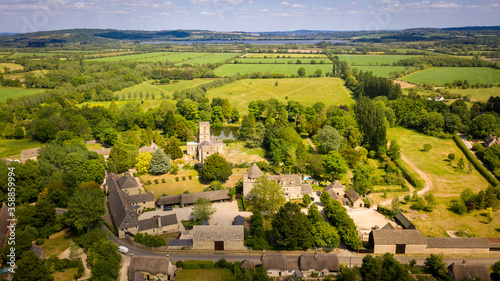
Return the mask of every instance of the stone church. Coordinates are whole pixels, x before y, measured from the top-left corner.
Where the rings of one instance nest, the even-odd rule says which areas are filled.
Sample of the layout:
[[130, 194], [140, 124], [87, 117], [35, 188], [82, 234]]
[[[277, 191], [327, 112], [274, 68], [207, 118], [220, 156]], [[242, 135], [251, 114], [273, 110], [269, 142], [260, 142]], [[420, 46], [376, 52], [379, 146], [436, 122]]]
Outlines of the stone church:
[[216, 137], [211, 136], [210, 129], [210, 122], [199, 122], [198, 142], [187, 142], [187, 155], [195, 155], [200, 163], [203, 164], [205, 159], [209, 156], [216, 153], [223, 155], [224, 151], [223, 142]]

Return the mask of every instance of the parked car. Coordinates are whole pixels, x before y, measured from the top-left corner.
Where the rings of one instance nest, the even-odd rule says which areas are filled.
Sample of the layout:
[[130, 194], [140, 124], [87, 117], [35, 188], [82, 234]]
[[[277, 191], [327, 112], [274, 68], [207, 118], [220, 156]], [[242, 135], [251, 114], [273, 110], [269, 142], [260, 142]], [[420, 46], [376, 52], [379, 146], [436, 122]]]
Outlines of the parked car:
[[127, 247], [123, 246], [119, 246], [118, 249], [119, 252], [125, 254], [126, 254], [130, 251], [129, 250]]
[[321, 196], [321, 191], [319, 191], [315, 194], [317, 194], [317, 196]]
[[172, 207], [168, 206], [164, 205], [166, 206], [163, 206], [163, 211], [171, 211], [174, 209]]

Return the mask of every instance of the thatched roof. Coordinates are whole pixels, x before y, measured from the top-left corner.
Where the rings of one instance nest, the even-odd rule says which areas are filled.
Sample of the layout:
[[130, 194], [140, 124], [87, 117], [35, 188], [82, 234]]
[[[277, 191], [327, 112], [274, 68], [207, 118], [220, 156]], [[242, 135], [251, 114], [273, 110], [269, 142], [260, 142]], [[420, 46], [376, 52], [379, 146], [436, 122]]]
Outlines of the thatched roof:
[[156, 203], [156, 205], [169, 205], [180, 204], [181, 200], [181, 195], [173, 195], [171, 196], [163, 196], [158, 199]]
[[345, 197], [352, 203], [353, 203], [361, 199], [360, 197], [355, 190], [351, 188], [345, 193]]
[[198, 242], [227, 241], [244, 241], [244, 227], [241, 225], [224, 226], [222, 225], [206, 225], [208, 226], [195, 225], [191, 231], [192, 237], [194, 242]]
[[469, 280], [473, 278], [479, 278], [482, 280], [490, 280], [490, 275], [485, 265], [481, 264], [469, 264], [465, 263], [452, 263], [448, 268], [448, 274], [455, 280]]
[[255, 162], [254, 162], [247, 172], [247, 177], [252, 179], [256, 179], [263, 175], [264, 174], [259, 168], [256, 164]]
[[300, 256], [299, 259], [300, 271], [307, 271], [313, 269], [316, 271], [320, 271], [327, 270], [331, 272], [336, 272], [340, 270], [340, 265], [339, 260], [336, 254], [323, 254], [305, 253]]
[[379, 229], [381, 230], [372, 230], [370, 234], [373, 240], [374, 245], [393, 245], [397, 244], [418, 245], [427, 245], [427, 241], [421, 232], [415, 229], [395, 230]]
[[132, 273], [129, 279], [131, 281], [145, 281], [144, 277], [140, 272], [136, 271], [137, 272]]
[[464, 237], [454, 237], [436, 238], [432, 237], [427, 239], [427, 248], [489, 248], [490, 246], [488, 242], [488, 238]]
[[247, 269], [254, 270], [255, 266], [253, 262], [249, 260], [244, 260], [241, 262], [240, 269], [247, 268]]
[[287, 261], [285, 256], [281, 253], [265, 253], [265, 254], [261, 256], [262, 268], [263, 266], [266, 270], [273, 269], [286, 270], [287, 268]]
[[175, 273], [176, 266], [171, 263], [170, 259], [165, 256], [133, 256], [130, 261], [129, 272], [130, 276], [137, 271], [146, 271], [154, 275], [161, 273], [171, 276]]

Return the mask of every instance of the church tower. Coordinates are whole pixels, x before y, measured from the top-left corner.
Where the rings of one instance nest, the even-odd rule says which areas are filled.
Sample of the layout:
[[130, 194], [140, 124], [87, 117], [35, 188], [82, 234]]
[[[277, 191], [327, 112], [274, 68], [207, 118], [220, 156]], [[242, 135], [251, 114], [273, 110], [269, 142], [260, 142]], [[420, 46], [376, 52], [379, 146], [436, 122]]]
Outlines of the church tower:
[[210, 141], [211, 139], [210, 127], [210, 123], [208, 122], [199, 122], [199, 129], [198, 142], [200, 143], [206, 140]]

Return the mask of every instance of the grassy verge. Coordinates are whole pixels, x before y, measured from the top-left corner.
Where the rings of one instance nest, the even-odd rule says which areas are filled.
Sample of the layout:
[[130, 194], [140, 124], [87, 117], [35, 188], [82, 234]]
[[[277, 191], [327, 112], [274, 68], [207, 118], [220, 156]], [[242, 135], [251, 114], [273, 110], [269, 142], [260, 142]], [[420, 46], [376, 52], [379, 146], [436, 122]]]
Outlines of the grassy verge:
[[184, 269], [180, 270], [177, 274], [176, 280], [179, 281], [198, 281], [196, 280], [203, 281], [207, 280], [214, 281], [223, 281], [230, 280], [232, 276], [231, 270], [226, 269], [213, 268], [215, 269]]

